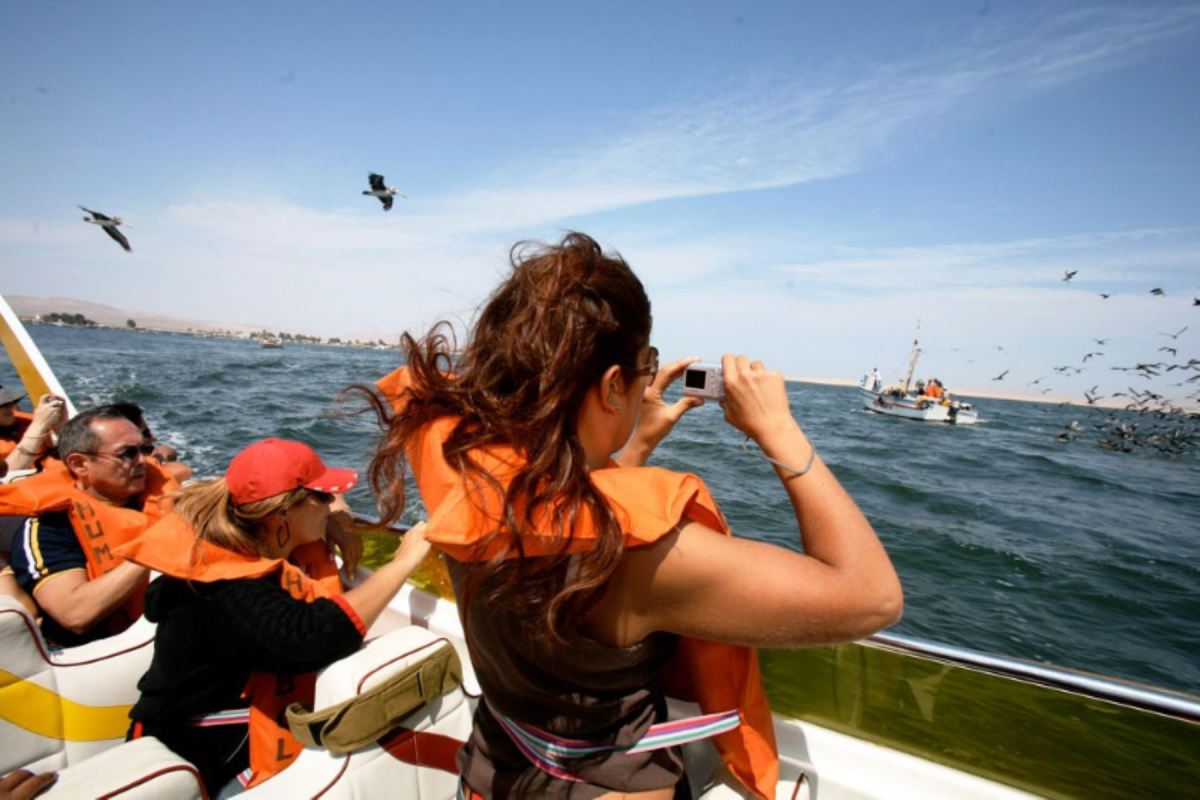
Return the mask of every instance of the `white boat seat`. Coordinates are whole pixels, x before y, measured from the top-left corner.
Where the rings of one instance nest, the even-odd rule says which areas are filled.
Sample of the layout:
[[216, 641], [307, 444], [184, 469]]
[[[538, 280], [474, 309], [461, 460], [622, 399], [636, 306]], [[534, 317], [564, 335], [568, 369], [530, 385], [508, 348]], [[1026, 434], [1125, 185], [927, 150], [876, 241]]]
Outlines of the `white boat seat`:
[[[242, 795], [247, 798], [319, 796], [328, 800], [402, 797], [423, 800], [455, 797], [458, 776], [444, 767], [452, 767], [453, 751], [471, 734], [473, 703], [459, 686], [407, 715], [394, 731], [372, 744], [347, 755], [336, 755], [316, 747], [305, 747], [298, 759], [285, 770]], [[345, 702], [407, 670], [448, 641], [423, 628], [412, 626], [399, 629], [368, 642], [361, 651], [330, 666], [318, 676], [313, 710], [319, 711]], [[413, 765], [412, 760], [441, 766]]]
[[205, 796], [201, 779], [197, 770], [154, 737], [142, 737], [60, 770], [57, 781], [38, 798], [59, 799], [94, 797], [155, 800], [162, 797], [177, 800], [198, 800]]
[[143, 618], [122, 633], [103, 640], [51, 653], [34, 621], [15, 599], [0, 595], [0, 775], [21, 767], [33, 771], [60, 770], [123, 743], [129, 724], [128, 712], [139, 696], [135, 685], [150, 665], [155, 626]]

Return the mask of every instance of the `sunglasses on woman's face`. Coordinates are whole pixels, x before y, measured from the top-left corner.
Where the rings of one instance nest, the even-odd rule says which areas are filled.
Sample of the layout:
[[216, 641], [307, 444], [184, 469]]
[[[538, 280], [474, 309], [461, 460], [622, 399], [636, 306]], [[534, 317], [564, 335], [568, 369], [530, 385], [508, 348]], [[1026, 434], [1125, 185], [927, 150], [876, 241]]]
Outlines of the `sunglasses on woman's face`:
[[143, 443], [138, 445], [131, 445], [114, 452], [97, 452], [88, 454], [94, 457], [106, 457], [120, 460], [129, 463], [136, 463], [139, 457], [148, 457], [153, 453], [155, 445], [148, 443]]
[[635, 374], [639, 376], [648, 376], [653, 380], [659, 370], [659, 353], [656, 347], [649, 347], [649, 365], [638, 369]]

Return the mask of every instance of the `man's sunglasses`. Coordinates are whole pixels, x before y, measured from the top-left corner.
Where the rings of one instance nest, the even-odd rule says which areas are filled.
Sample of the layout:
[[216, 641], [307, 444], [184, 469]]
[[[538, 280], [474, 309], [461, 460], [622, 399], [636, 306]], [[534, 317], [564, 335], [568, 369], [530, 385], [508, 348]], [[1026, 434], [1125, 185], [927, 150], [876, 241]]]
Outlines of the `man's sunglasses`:
[[138, 460], [139, 456], [148, 457], [154, 452], [155, 445], [150, 443], [144, 443], [137, 445], [130, 445], [116, 452], [97, 452], [88, 454], [94, 457], [106, 457], [113, 458], [130, 463], [134, 463]]

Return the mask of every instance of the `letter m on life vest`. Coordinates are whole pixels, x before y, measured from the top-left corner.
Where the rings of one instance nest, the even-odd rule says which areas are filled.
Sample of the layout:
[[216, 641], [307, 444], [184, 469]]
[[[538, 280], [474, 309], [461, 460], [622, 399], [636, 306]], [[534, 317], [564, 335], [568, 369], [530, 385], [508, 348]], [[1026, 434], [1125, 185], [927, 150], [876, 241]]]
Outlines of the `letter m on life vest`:
[[97, 573], [106, 572], [116, 560], [110, 549], [101, 520], [90, 503], [76, 500], [73, 506], [75, 529], [87, 542], [80, 541], [82, 545], [91, 551], [90, 561], [95, 565]]

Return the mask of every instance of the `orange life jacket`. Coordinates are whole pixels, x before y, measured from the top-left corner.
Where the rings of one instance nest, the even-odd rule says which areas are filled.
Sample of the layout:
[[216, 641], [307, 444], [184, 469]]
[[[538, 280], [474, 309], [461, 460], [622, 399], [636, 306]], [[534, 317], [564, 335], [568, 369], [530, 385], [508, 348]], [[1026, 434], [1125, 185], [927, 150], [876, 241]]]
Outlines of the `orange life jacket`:
[[[343, 589], [336, 564], [324, 542], [309, 543], [296, 548], [291, 555], [292, 561], [242, 554], [198, 539], [193, 529], [179, 515], [171, 514], [119, 550], [120, 554], [131, 561], [176, 578], [203, 583], [226, 580], [259, 578], [277, 572], [282, 586], [293, 598], [312, 603], [316, 598], [338, 595]], [[286, 708], [294, 701], [311, 706], [314, 699], [316, 673], [288, 676], [271, 673], [252, 673], [243, 693], [250, 706], [249, 734], [250, 786], [257, 785], [285, 768], [298, 757], [303, 747], [291, 734], [286, 721]]]
[[0, 437], [0, 459], [6, 458], [10, 453], [14, 451], [31, 423], [33, 418], [31, 413], [19, 411], [14, 411], [14, 422]]
[[[733, 776], [759, 797], [774, 797], [778, 776], [778, 757], [769, 705], [761, 681], [756, 649], [682, 637], [670, 673], [668, 692], [673, 696], [698, 703], [705, 714], [739, 709], [742, 723], [737, 729], [714, 737], [714, 743]], [[407, 454], [429, 515], [426, 538], [456, 560], [473, 562], [510, 554], [507, 535], [497, 535], [503, 500], [493, 491], [467, 486], [461, 475], [443, 459], [442, 445], [455, 425], [453, 417], [434, 421], [411, 443]], [[650, 545], [672, 531], [681, 520], [693, 520], [731, 536], [730, 528], [700, 477], [652, 467], [625, 468], [615, 466], [590, 472], [590, 479], [608, 501], [624, 534], [625, 547]], [[471, 453], [486, 471], [503, 484], [520, 466], [522, 458], [513, 448], [493, 447]], [[408, 399], [404, 393], [412, 380], [404, 367], [382, 378], [375, 386], [400, 410]], [[567, 549], [572, 553], [592, 549], [598, 533], [585, 506]], [[533, 533], [521, 536], [526, 555], [535, 556], [559, 551], [563, 542]], [[549, 520], [552, 510], [546, 508], [536, 529], [552, 530]]]
[[[120, 546], [139, 536], [164, 515], [169, 507], [171, 494], [178, 490], [178, 483], [157, 465], [146, 462], [146, 486], [138, 500], [138, 508], [121, 507], [104, 502], [76, 488], [73, 477], [63, 463], [55, 459], [47, 459], [42, 472], [12, 484], [0, 486], [0, 515], [37, 517], [50, 512], [65, 511], [86, 559], [88, 580], [93, 580], [121, 565], [124, 559], [116, 552]], [[109, 636], [125, 630], [142, 614], [143, 596], [149, 579], [143, 579], [139, 585], [105, 621]]]

